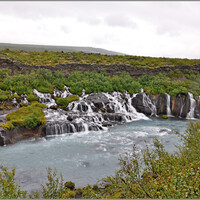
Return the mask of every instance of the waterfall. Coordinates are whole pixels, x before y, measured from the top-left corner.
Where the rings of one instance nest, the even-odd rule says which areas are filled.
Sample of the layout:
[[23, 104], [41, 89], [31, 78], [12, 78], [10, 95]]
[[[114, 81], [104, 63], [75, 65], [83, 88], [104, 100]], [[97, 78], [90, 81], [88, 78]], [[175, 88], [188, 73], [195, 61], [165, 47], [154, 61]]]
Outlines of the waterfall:
[[54, 97], [66, 98], [66, 97], [71, 95], [71, 93], [69, 91], [69, 87], [65, 86], [64, 87], [65, 90], [63, 91], [59, 90], [56, 88], [54, 89], [53, 94]]
[[18, 104], [16, 98], [13, 98], [12, 103], [14, 104]]
[[[131, 102], [134, 97], [134, 93], [132, 97], [126, 92], [122, 94], [123, 93], [118, 92], [114, 92], [110, 94], [108, 93], [104, 93], [110, 101], [110, 102], [108, 105], [111, 107], [113, 107], [115, 113], [125, 114], [124, 115], [125, 121], [127, 122], [144, 119], [144, 120], [148, 120], [149, 118], [147, 117], [142, 113], [137, 112], [135, 108], [133, 107]], [[124, 99], [123, 97], [124, 94]]]
[[[55, 135], [67, 133], [78, 132], [84, 131], [85, 132], [90, 131], [107, 130], [107, 127], [116, 124], [120, 124], [137, 120], [141, 120], [142, 119], [146, 120], [150, 119], [142, 113], [138, 113], [132, 105], [132, 99], [135, 95], [131, 95], [126, 92], [124, 93], [117, 92], [107, 93], [102, 92], [88, 95], [89, 94], [85, 95], [83, 90], [82, 96], [79, 96], [79, 100], [71, 102], [67, 107], [66, 110], [59, 109], [55, 110], [51, 109], [44, 109], [45, 117], [47, 121], [46, 130], [46, 135]], [[37, 93], [41, 101], [43, 97], [47, 97]]]
[[28, 96], [25, 94], [26, 95], [22, 94], [21, 96], [22, 98], [21, 102], [24, 103], [26, 103], [27, 105], [28, 101], [26, 97]]
[[85, 89], [82, 90], [82, 95], [80, 96], [85, 96]]
[[151, 116], [157, 116], [156, 113], [157, 115], [157, 110], [155, 105], [153, 104], [151, 100], [146, 94], [147, 93], [142, 93], [143, 95], [143, 106], [149, 108], [151, 111]]
[[170, 107], [170, 95], [166, 93], [165, 93], [167, 101], [166, 103], [167, 109], [167, 116], [171, 116], [172, 115]]
[[190, 109], [188, 113], [187, 114], [186, 120], [187, 119], [193, 119], [194, 117], [194, 111], [196, 106], [196, 102], [194, 98], [193, 99], [193, 94], [189, 92], [188, 91], [188, 95], [190, 100]]
[[52, 97], [50, 93], [42, 93], [38, 91], [35, 89], [34, 88], [33, 92], [38, 98], [39, 96], [39, 102], [42, 103], [46, 104], [48, 108], [49, 107], [53, 105], [56, 105], [55, 101]]

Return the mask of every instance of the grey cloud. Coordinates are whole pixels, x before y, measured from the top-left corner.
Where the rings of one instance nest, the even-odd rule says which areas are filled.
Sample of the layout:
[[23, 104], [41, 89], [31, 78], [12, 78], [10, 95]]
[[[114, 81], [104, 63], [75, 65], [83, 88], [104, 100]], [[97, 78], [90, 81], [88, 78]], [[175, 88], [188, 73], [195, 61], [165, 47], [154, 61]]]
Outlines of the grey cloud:
[[113, 14], [115, 15], [110, 15], [105, 18], [105, 20], [104, 20], [107, 25], [114, 27], [121, 27], [136, 28], [137, 26], [138, 25], [127, 16], [123, 14]]
[[81, 15], [82, 16], [78, 16], [77, 20], [80, 22], [84, 22], [90, 25], [99, 25], [101, 23], [101, 19], [97, 17], [93, 16]]
[[60, 28], [65, 34], [69, 33], [70, 31], [69, 32], [69, 27], [66, 25], [61, 25]]
[[112, 33], [107, 33], [100, 35], [96, 36], [93, 38], [93, 42], [98, 45], [107, 44], [108, 44], [114, 41], [115, 42], [116, 42], [120, 39], [118, 38], [117, 37], [117, 36]]
[[176, 24], [170, 21], [164, 21], [164, 22], [158, 25], [157, 24], [157, 28], [156, 30], [157, 34], [161, 35], [168, 34], [173, 37], [174, 36], [179, 36], [181, 33], [181, 28], [176, 25]]

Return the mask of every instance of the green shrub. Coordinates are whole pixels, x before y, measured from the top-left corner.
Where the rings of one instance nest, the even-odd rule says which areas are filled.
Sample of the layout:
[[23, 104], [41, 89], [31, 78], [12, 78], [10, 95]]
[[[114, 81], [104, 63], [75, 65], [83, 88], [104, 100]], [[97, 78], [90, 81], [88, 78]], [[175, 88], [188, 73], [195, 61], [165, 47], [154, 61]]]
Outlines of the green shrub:
[[56, 100], [56, 104], [57, 102], [58, 106], [64, 108], [68, 106], [68, 104], [72, 102], [72, 101], [76, 101], [80, 98], [79, 97], [75, 95], [70, 95], [72, 96], [69, 96], [65, 98], [57, 98]]
[[47, 170], [48, 176], [47, 174], [48, 182], [46, 183], [41, 185], [42, 187], [42, 198], [49, 199], [61, 199], [63, 194], [65, 193], [67, 189], [65, 187], [63, 177], [61, 173], [59, 177], [57, 174], [57, 170], [55, 168], [53, 172], [52, 169], [48, 168]]
[[26, 128], [31, 129], [37, 126], [38, 122], [38, 120], [34, 115], [33, 113], [32, 115], [30, 115], [24, 118], [24, 124]]
[[30, 102], [37, 101], [40, 99], [38, 97], [32, 94], [31, 94], [27, 96], [27, 100]]
[[21, 198], [19, 199], [26, 198], [27, 192], [22, 190], [20, 190], [20, 186], [15, 182], [15, 169], [12, 169], [12, 171], [8, 171], [8, 169], [2, 165], [0, 167], [0, 199], [16, 199]]

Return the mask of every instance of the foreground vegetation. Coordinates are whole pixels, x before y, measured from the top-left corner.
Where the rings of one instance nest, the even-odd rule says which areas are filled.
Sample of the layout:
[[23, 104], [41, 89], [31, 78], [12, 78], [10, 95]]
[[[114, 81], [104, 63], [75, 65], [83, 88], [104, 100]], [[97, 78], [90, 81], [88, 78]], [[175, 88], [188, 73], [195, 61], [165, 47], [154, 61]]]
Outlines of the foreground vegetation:
[[[109, 92], [118, 91], [123, 92], [127, 91], [132, 94], [140, 92], [143, 87], [146, 93], [159, 94], [169, 93], [173, 97], [180, 93], [185, 95], [189, 92], [193, 93], [197, 97], [200, 93], [200, 74], [197, 72], [187, 70], [183, 71], [175, 70], [167, 74], [163, 73], [151, 76], [145, 74], [137, 78], [133, 78], [127, 72], [123, 72], [118, 76], [109, 76], [104, 72], [99, 73], [97, 72], [86, 72], [82, 73], [77, 71], [72, 73], [67, 77], [61, 72], [57, 71], [53, 73], [49, 70], [45, 69], [39, 69], [26, 74], [21, 74], [19, 73], [12, 75], [10, 70], [6, 69], [4, 70], [0, 70], [0, 101], [4, 101], [7, 99], [19, 98], [18, 94], [19, 95], [24, 94], [28, 95], [27, 99], [30, 101], [36, 101], [39, 99], [33, 95], [33, 90], [34, 88], [43, 93], [53, 93], [54, 88], [58, 88], [60, 90], [64, 90], [64, 85], [70, 86], [70, 93], [77, 95], [81, 95], [83, 88], [87, 94], [91, 93], [102, 92]], [[18, 93], [10, 96], [9, 90]], [[59, 100], [60, 102], [65, 100]]]
[[[120, 157], [120, 162], [121, 168], [113, 175], [101, 180], [99, 184], [93, 186], [89, 185], [84, 188], [77, 188], [76, 190], [73, 183], [69, 181], [64, 183], [62, 175], [58, 176], [56, 172], [49, 169], [47, 170], [48, 174], [48, 182], [41, 185], [41, 193], [34, 191], [28, 198], [44, 198], [48, 199], [71, 198], [125, 198], [133, 199], [140, 198], [151, 198], [155, 199], [159, 198], [166, 199], [171, 199], [200, 198], [200, 160], [199, 162], [200, 152], [199, 148], [200, 142], [200, 122], [195, 123], [190, 123], [189, 127], [184, 134], [180, 136], [183, 141], [183, 146], [181, 146], [177, 152], [170, 154], [166, 151], [161, 143], [155, 138], [154, 143], [154, 149], [150, 151], [148, 145], [141, 155], [137, 154], [134, 146], [133, 149], [133, 153]], [[2, 165], [0, 173], [0, 198], [23, 198], [27, 197], [27, 192], [19, 189], [21, 188], [15, 183], [15, 169], [10, 172]]]
[[118, 64], [116, 65], [125, 64], [130, 65], [136, 67], [146, 67], [153, 68], [165, 66], [172, 66], [191, 65], [200, 64], [200, 59], [188, 59], [170, 58], [166, 58], [162, 57], [158, 58], [152, 57], [137, 56], [121, 55], [104, 55], [88, 53], [78, 52], [70, 52], [66, 53], [60, 52], [55, 52], [51, 51], [51, 52], [46, 51], [42, 52], [28, 52], [22, 51], [5, 49], [0, 51], [0, 58], [6, 58], [11, 60], [20, 62], [25, 64], [34, 65], [46, 65], [55, 66], [59, 64], [69, 64], [73, 63], [84, 64], [101, 64], [105, 65]]

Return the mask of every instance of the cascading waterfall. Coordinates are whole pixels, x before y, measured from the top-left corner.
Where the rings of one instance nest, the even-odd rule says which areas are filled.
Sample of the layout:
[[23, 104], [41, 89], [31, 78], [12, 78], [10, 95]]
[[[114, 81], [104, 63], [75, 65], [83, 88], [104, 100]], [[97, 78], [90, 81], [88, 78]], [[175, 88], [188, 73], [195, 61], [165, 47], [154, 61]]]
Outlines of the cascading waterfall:
[[171, 116], [172, 115], [170, 107], [170, 95], [166, 93], [165, 93], [167, 101], [166, 103], [167, 109], [167, 116]]
[[[47, 109], [44, 110], [47, 121], [46, 128], [46, 135], [57, 135], [67, 133], [71, 133], [85, 131], [90, 131], [107, 130], [107, 127], [117, 123], [117, 124], [129, 122], [137, 120], [148, 120], [149, 118], [142, 113], [137, 112], [135, 108], [132, 103], [133, 98], [134, 98], [138, 95], [136, 94], [131, 95], [126, 92], [124, 93], [117, 92], [107, 93], [101, 92], [99, 93], [85, 94], [85, 90], [82, 91], [82, 95], [79, 96], [79, 100], [70, 103], [65, 110], [57, 108], [55, 109], [48, 109], [53, 105], [57, 105], [53, 97], [60, 97], [64, 98], [71, 95], [69, 88], [65, 86], [65, 91], [61, 91], [55, 88], [53, 95], [48, 93], [44, 94], [34, 89], [33, 93], [39, 97], [39, 102], [47, 104]], [[142, 101], [143, 106], [148, 109], [151, 116], [156, 116], [157, 112], [156, 107], [150, 98], [143, 91], [143, 89], [141, 89]], [[187, 118], [194, 118], [194, 111], [196, 103], [191, 93], [189, 93], [190, 102], [190, 110], [188, 114], [187, 113]], [[170, 95], [166, 93], [167, 115], [171, 117], [170, 100]], [[181, 116], [183, 105], [180, 112]]]
[[143, 105], [151, 110], [151, 116], [157, 116], [157, 111], [156, 107], [152, 102], [150, 98], [146, 95], [147, 94], [143, 92], [142, 95], [143, 93]]
[[21, 102], [24, 103], [26, 103], [27, 105], [28, 101], [26, 97], [28, 96], [25, 94], [26, 95], [22, 94], [21, 96], [22, 98]]
[[48, 108], [49, 107], [53, 105], [56, 105], [56, 103], [54, 99], [52, 97], [50, 93], [42, 93], [38, 91], [35, 89], [33, 89], [33, 93], [38, 97], [39, 97], [39, 102], [42, 103], [46, 104]]
[[64, 87], [65, 90], [63, 91], [59, 90], [56, 88], [54, 89], [53, 96], [56, 97], [65, 98], [71, 95], [72, 95], [69, 91], [69, 87], [65, 86]]
[[193, 94], [189, 92], [188, 95], [189, 95], [190, 103], [190, 111], [188, 113], [186, 118], [189, 119], [194, 119], [194, 111], [196, 106], [196, 102], [193, 97]]
[[[127, 92], [123, 93], [117, 92], [110, 93], [112, 94], [102, 92], [100, 93], [85, 95], [83, 90], [81, 97], [80, 95], [78, 101], [71, 102], [65, 110], [57, 109], [58, 110], [48, 109], [44, 110], [47, 121], [46, 128], [47, 135], [56, 135], [60, 134], [76, 132], [85, 131], [90, 131], [107, 130], [107, 126], [111, 126], [112, 124], [129, 122], [137, 120], [146, 120], [150, 119], [142, 113], [138, 113], [134, 107], [132, 106], [131, 101], [134, 96], [133, 94], [132, 98]], [[108, 107], [110, 112], [107, 111]], [[39, 94], [41, 98], [43, 96]]]
[[[135, 96], [134, 93], [132, 97], [126, 92], [122, 94], [123, 93], [117, 92], [113, 92], [112, 94], [106, 93], [104, 93], [110, 101], [111, 102], [107, 105], [114, 109], [114, 112], [117, 113], [124, 114], [124, 116], [125, 122], [129, 122], [142, 119], [146, 120], [150, 118], [146, 117], [143, 113], [138, 113], [134, 107], [133, 108], [131, 101], [134, 96]], [[122, 95], [124, 95], [124, 98], [122, 98]]]

